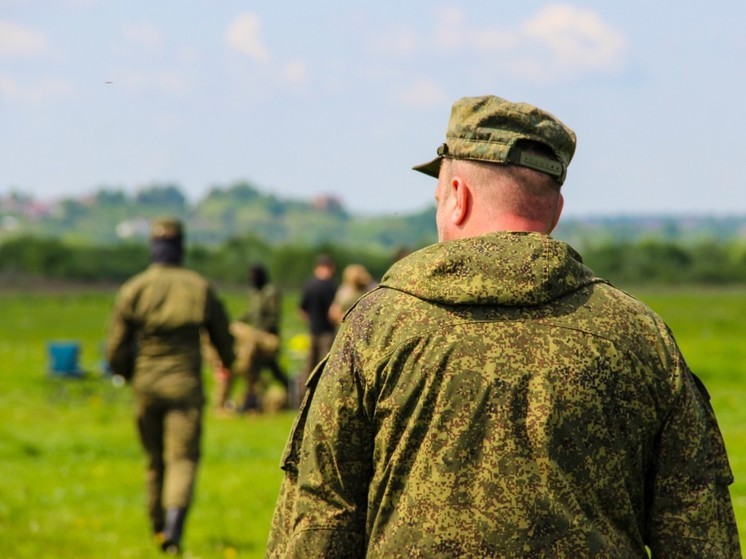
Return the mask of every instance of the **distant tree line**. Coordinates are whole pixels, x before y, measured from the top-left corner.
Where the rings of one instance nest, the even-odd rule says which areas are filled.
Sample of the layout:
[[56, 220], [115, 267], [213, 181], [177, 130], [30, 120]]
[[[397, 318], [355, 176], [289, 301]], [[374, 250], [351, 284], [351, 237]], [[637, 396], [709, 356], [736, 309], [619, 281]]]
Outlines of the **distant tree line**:
[[638, 285], [652, 284], [667, 285], [681, 285], [690, 284], [713, 285], [742, 284], [746, 283], [746, 242], [735, 240], [724, 242], [713, 240], [704, 240], [690, 244], [686, 244], [654, 239], [644, 239], [634, 242], [618, 242], [589, 247], [583, 251], [584, 261], [597, 274], [617, 284]]
[[[687, 245], [661, 240], [642, 240], [634, 242], [616, 242], [586, 247], [583, 251], [583, 260], [594, 272], [618, 285], [675, 285], [694, 284], [711, 285], [746, 284], [746, 243], [735, 241], [724, 242], [706, 241]], [[232, 238], [220, 245], [189, 245], [185, 263], [219, 284], [245, 284], [248, 265], [256, 263], [266, 264], [275, 282], [287, 288], [297, 288], [308, 278], [319, 253], [329, 254], [337, 261], [339, 272], [347, 263], [363, 263], [378, 279], [403, 251], [354, 250], [346, 245], [323, 244], [315, 245], [287, 244], [273, 245], [257, 237]], [[149, 247], [142, 242], [95, 246], [77, 245], [46, 237], [22, 236], [0, 243], [0, 277], [9, 278], [33, 277], [74, 282], [103, 283], [120, 283], [149, 264]]]
[[224, 187], [215, 186], [200, 200], [191, 205], [176, 184], [153, 184], [132, 195], [116, 188], [103, 187], [91, 195], [51, 202], [39, 202], [18, 192], [0, 199], [0, 241], [22, 235], [32, 235], [83, 244], [117, 244], [123, 242], [143, 243], [147, 239], [150, 224], [155, 217], [168, 216], [179, 218], [185, 223], [190, 242], [207, 246], [216, 247], [235, 237], [254, 235], [274, 245], [297, 243], [316, 245], [330, 241], [356, 248], [392, 251], [399, 244], [423, 244], [435, 240], [434, 206], [413, 214], [386, 216], [353, 216], [345, 209], [341, 200], [329, 195], [320, 195], [306, 201], [279, 198], [275, 195], [263, 193], [249, 182], [237, 182]]
[[[153, 218], [164, 216], [177, 217], [185, 222], [190, 243], [213, 248], [219, 247], [231, 239], [253, 235], [275, 246], [316, 245], [331, 243], [357, 250], [393, 252], [402, 244], [410, 247], [423, 246], [436, 241], [435, 205], [423, 198], [424, 209], [416, 212], [396, 212], [387, 215], [353, 214], [345, 209], [342, 200], [330, 195], [319, 194], [307, 200], [278, 197], [245, 180], [223, 185], [213, 185], [204, 196], [192, 202], [187, 199], [178, 185], [169, 182], [144, 185], [134, 194], [120, 187], [103, 185], [90, 194], [54, 200], [38, 200], [19, 191], [0, 196], [0, 244], [18, 236], [30, 235], [84, 245], [96, 244], [145, 243]], [[564, 216], [553, 235], [585, 250], [587, 244], [638, 242], [649, 238], [689, 246], [709, 238], [721, 242], [743, 239], [746, 234], [746, 215], [736, 214], [730, 216], [698, 215], [667, 216], [663, 215], [619, 215], [576, 218]]]
[[[184, 264], [200, 272], [215, 282], [223, 284], [246, 284], [248, 266], [261, 263], [267, 266], [274, 281], [285, 287], [298, 288], [310, 275], [317, 257], [323, 253], [335, 258], [340, 272], [349, 263], [363, 263], [375, 277], [380, 277], [397, 258], [397, 254], [373, 250], [354, 250], [348, 247], [325, 244], [310, 246], [295, 244], [271, 245], [258, 237], [232, 238], [218, 246], [196, 244], [188, 246]], [[0, 243], [0, 278], [22, 280], [29, 277], [84, 283], [119, 283], [145, 268], [150, 262], [149, 247], [144, 243], [127, 243], [93, 246], [72, 244], [46, 237], [22, 236]]]

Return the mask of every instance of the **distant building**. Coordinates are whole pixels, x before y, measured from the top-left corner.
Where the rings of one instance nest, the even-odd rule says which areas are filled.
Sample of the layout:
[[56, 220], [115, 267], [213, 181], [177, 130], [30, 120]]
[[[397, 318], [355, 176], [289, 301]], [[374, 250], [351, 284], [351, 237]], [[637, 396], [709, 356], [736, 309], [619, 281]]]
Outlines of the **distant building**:
[[343, 213], [345, 212], [342, 201], [337, 197], [333, 195], [320, 195], [313, 198], [311, 203], [315, 209], [323, 211], [329, 211], [337, 213]]

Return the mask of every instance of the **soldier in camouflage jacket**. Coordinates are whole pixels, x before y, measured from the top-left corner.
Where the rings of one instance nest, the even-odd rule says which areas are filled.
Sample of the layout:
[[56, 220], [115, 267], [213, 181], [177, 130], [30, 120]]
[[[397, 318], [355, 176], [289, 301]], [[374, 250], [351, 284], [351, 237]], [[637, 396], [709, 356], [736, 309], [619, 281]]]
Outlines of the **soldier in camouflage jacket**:
[[285, 474], [272, 525], [266, 557], [325, 558], [727, 558], [741, 557], [729, 490], [733, 480], [722, 438], [705, 389], [689, 369], [665, 323], [642, 303], [594, 275], [570, 246], [549, 237], [563, 207], [559, 189], [575, 146], [575, 135], [549, 114], [527, 105], [489, 97], [463, 99], [454, 105], [446, 142], [437, 160], [418, 169], [440, 178], [436, 194], [439, 242], [394, 264], [376, 289], [361, 299], [345, 318], [328, 359], [315, 370], [281, 462]]

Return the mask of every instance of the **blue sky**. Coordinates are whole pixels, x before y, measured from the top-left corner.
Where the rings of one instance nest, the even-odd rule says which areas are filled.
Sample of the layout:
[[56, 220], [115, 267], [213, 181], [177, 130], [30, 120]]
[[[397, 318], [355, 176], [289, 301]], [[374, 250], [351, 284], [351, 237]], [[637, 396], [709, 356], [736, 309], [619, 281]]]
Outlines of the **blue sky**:
[[90, 193], [103, 186], [134, 192], [153, 183], [174, 182], [194, 201], [213, 187], [244, 180], [281, 197], [308, 199], [317, 194], [336, 194], [352, 212], [364, 214], [410, 213], [432, 205], [435, 182], [409, 168], [432, 158], [444, 135], [451, 104], [459, 97], [487, 94], [534, 103], [562, 118], [578, 134], [578, 148], [565, 184], [566, 215], [658, 214], [746, 214], [744, 150], [746, 123], [746, 3], [742, 0], [565, 2], [474, 0], [451, 2], [408, 0], [358, 3], [329, 0], [310, 2], [190, 1], [0, 0], [0, 195], [16, 189], [43, 199]]

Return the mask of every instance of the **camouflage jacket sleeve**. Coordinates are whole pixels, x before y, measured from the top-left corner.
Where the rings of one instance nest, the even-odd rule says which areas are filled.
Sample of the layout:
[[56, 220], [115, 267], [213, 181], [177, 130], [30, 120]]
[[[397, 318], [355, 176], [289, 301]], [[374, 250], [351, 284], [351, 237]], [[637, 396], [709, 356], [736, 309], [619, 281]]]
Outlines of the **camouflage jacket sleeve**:
[[134, 372], [135, 346], [135, 333], [130, 320], [128, 320], [126, 311], [127, 303], [121, 290], [116, 300], [110, 323], [107, 342], [106, 357], [112, 372], [129, 380]]
[[654, 558], [703, 557], [728, 559], [741, 557], [739, 540], [728, 487], [734, 480], [728, 461], [723, 440], [705, 386], [683, 365], [684, 373], [681, 378], [681, 392], [663, 426], [649, 478], [652, 498], [648, 514], [646, 538]]
[[348, 344], [350, 339], [343, 330], [337, 338], [330, 360], [322, 362], [309, 377], [306, 396], [295, 422], [281, 464], [285, 475], [272, 524], [267, 553], [267, 558], [352, 558], [365, 556], [367, 493], [371, 472], [373, 440], [372, 426], [363, 408], [361, 380], [356, 373], [355, 359]]
[[272, 285], [269, 285], [264, 289], [268, 292], [264, 295], [263, 308], [263, 313], [262, 328], [267, 331], [278, 333], [279, 329], [281, 309], [281, 294], [278, 288]]
[[218, 354], [224, 366], [229, 368], [233, 363], [235, 358], [233, 337], [229, 330], [229, 318], [223, 305], [215, 293], [212, 288], [208, 288], [206, 299], [205, 322], [205, 327], [211, 342]]
[[279, 330], [281, 309], [281, 294], [278, 288], [271, 284], [269, 284], [260, 291], [256, 293], [254, 304], [255, 309], [252, 315], [252, 319], [249, 323], [262, 330], [276, 334], [279, 334]]

